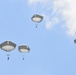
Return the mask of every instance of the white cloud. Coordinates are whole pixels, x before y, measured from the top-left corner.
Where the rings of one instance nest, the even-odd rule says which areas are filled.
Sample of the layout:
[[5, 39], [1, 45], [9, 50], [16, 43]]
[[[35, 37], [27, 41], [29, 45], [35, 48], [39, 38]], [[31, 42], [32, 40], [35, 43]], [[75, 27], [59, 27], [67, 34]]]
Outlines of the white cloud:
[[51, 21], [47, 21], [45, 25], [48, 30], [50, 30], [52, 26], [52, 22]]
[[[52, 20], [51, 17], [52, 16], [53, 16], [52, 12], [50, 13], [48, 12], [50, 12], [52, 8], [52, 4], [51, 1], [53, 0], [28, 0], [29, 5], [32, 6], [34, 6], [37, 10], [37, 7], [35, 6], [41, 5], [41, 8], [43, 6], [42, 10], [44, 10], [44, 11], [40, 12], [44, 14], [40, 14], [44, 16], [45, 26], [47, 30], [50, 30], [57, 22], [58, 20], [55, 16]], [[46, 15], [47, 14], [49, 15]]]
[[[49, 12], [47, 11], [41, 12], [47, 14], [45, 18], [46, 18], [45, 21], [46, 22], [45, 25], [47, 29], [49, 29], [53, 26], [55, 26], [58, 22], [59, 24], [59, 19], [61, 22], [61, 14], [63, 19], [64, 18], [66, 21], [65, 28], [66, 26], [67, 32], [70, 36], [76, 37], [76, 0], [28, 0], [28, 1], [30, 5], [35, 5], [33, 4], [37, 5], [40, 4], [46, 6], [42, 9], [45, 10], [47, 10], [48, 8]], [[49, 5], [51, 6], [48, 6]]]
[[46, 2], [49, 2], [49, 0], [28, 0], [28, 3], [31, 5], [35, 4], [36, 5], [39, 3], [44, 5], [48, 3]]
[[[67, 33], [71, 36], [76, 37], [76, 7], [75, 9], [76, 5], [76, 0], [55, 0], [54, 8], [55, 7], [57, 7], [52, 9], [57, 10], [59, 10], [61, 14], [62, 14], [66, 21], [66, 23]], [[60, 1], [62, 2], [59, 2]]]
[[45, 26], [49, 31], [52, 27], [52, 22], [51, 22], [49, 17], [45, 14], [43, 12], [42, 16], [44, 17], [45, 25]]

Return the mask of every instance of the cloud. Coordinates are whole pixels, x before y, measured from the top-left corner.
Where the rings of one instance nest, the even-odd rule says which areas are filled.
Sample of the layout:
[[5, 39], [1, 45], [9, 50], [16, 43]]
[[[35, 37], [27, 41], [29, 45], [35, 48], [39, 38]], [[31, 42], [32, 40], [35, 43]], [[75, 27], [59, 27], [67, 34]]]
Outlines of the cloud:
[[49, 29], [53, 26], [52, 25], [51, 21], [47, 21], [45, 25], [48, 30], [51, 30]]
[[34, 5], [32, 4], [37, 5], [39, 3], [44, 5], [50, 0], [28, 0], [28, 2], [30, 5]]
[[76, 37], [76, 7], [75, 9], [76, 5], [76, 0], [55, 0], [54, 8], [53, 8], [56, 13], [56, 10], [60, 11], [60, 12], [66, 21], [66, 26], [65, 26], [67, 30], [67, 32], [70, 36], [75, 37]]
[[[45, 26], [47, 30], [49, 30], [52, 29], [59, 22], [59, 18], [57, 18], [55, 15], [53, 18], [50, 18], [49, 15], [46, 15], [45, 13], [41, 14], [44, 17], [44, 21], [45, 21]], [[51, 16], [51, 15], [50, 16]]]
[[52, 23], [49, 17], [44, 13], [42, 14], [41, 14], [44, 18], [45, 24], [45, 26], [49, 31], [52, 27]]
[[76, 7], [75, 9], [76, 5], [76, 0], [28, 0], [28, 2], [30, 5], [34, 5], [34, 3], [37, 7], [38, 4], [41, 4], [41, 6], [45, 5], [44, 6], [43, 10], [46, 10], [40, 13], [42, 13], [46, 16], [43, 17], [47, 18], [45, 20], [45, 26], [47, 29], [51, 29], [51, 27], [53, 27], [58, 24], [61, 20], [62, 19], [66, 20], [65, 21], [65, 27], [67, 30], [66, 29], [67, 34], [73, 37], [76, 37]]
[[[40, 10], [41, 9], [40, 11], [42, 12], [39, 14], [43, 15], [45, 23], [45, 26], [47, 30], [49, 30], [54, 27], [54, 25], [59, 22], [57, 17], [56, 16], [57, 15], [53, 14], [54, 13], [50, 10], [54, 9], [52, 7], [52, 0], [28, 0], [29, 5], [33, 7], [33, 5], [36, 9], [40, 9], [37, 7], [39, 5], [40, 8], [41, 6]], [[53, 15], [53, 18], [50, 17], [52, 17]], [[44, 11], [43, 12], [43, 10], [44, 10]], [[50, 13], [49, 14], [49, 12], [50, 12]], [[54, 16], [54, 15], [55, 15], [55, 16]], [[57, 21], [58, 21], [58, 22], [57, 22]]]

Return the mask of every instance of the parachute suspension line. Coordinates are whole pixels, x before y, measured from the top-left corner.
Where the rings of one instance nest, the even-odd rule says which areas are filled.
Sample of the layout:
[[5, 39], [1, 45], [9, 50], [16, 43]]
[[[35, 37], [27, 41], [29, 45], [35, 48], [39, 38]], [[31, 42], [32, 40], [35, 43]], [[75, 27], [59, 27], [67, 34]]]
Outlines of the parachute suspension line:
[[9, 60], [9, 56], [11, 55], [7, 54], [7, 60]]
[[23, 59], [24, 61], [24, 58]]
[[25, 55], [22, 55], [22, 60], [26, 59], [25, 58]]
[[24, 60], [24, 55], [22, 55], [22, 60]]
[[35, 26], [36, 24], [36, 29], [38, 25], [36, 22]]
[[9, 60], [9, 57], [6, 59]]

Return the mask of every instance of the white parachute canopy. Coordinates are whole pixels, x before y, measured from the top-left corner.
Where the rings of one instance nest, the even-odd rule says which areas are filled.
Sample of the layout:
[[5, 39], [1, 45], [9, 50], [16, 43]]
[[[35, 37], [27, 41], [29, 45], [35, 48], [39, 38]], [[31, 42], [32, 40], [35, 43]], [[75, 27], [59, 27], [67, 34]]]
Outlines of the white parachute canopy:
[[76, 44], [76, 39], [74, 39], [74, 43]]
[[[22, 45], [18, 47], [19, 52], [24, 53], [26, 53], [30, 51], [30, 48], [29, 47], [25, 45]], [[24, 54], [23, 56], [23, 61], [24, 59]]]
[[[36, 14], [34, 15], [33, 15], [31, 19], [33, 19], [31, 20], [37, 23], [40, 23], [43, 19], [43, 16]], [[37, 25], [36, 23], [36, 28], [37, 26]]]
[[30, 50], [30, 48], [29, 47], [25, 45], [22, 45], [18, 47], [19, 52], [23, 53], [31, 51]]
[[15, 49], [16, 45], [16, 44], [10, 41], [6, 41], [2, 43], [1, 42], [0, 48], [1, 46], [1, 49], [7, 52], [9, 52]]
[[[15, 49], [16, 45], [16, 44], [10, 41], [6, 41], [2, 43], [1, 42], [0, 48], [1, 46], [1, 49], [7, 52], [9, 52]], [[11, 55], [7, 54], [8, 58], [9, 61], [9, 56]]]

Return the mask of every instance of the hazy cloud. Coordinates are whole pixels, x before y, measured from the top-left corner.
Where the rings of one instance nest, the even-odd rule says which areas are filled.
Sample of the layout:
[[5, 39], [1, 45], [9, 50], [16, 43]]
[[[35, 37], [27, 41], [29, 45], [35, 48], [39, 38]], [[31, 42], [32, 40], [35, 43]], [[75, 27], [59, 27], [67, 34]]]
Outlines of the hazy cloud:
[[76, 0], [28, 0], [28, 3], [31, 5], [35, 4], [37, 6], [40, 2], [40, 4], [46, 6], [42, 9], [44, 10], [44, 9], [49, 11], [45, 11], [41, 13], [44, 13], [45, 17], [46, 17], [45, 22], [45, 26], [48, 30], [49, 29], [53, 26], [54, 26], [61, 21], [61, 18], [64, 18], [66, 22], [65, 24], [66, 30], [67, 28], [67, 33], [71, 36], [75, 37], [76, 35], [76, 7], [75, 9], [76, 5]]
[[34, 5], [32, 4], [37, 5], [39, 3], [43, 5], [47, 4], [49, 1], [50, 0], [28, 0], [28, 2], [30, 5]]
[[67, 33], [71, 36], [76, 37], [76, 8], [75, 10], [76, 4], [76, 0], [55, 0], [54, 9], [56, 10], [54, 11], [59, 10], [61, 14], [62, 14], [66, 21], [66, 23]]

